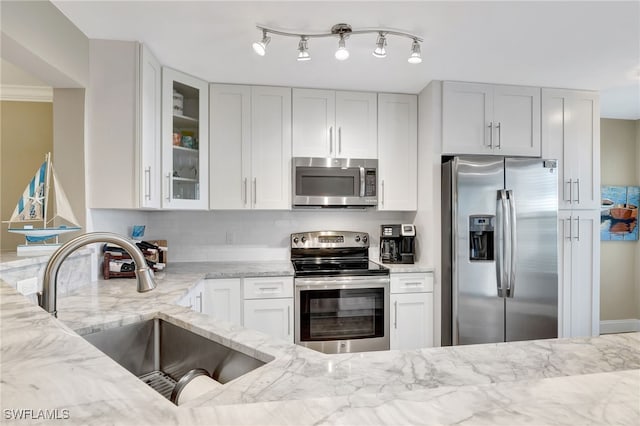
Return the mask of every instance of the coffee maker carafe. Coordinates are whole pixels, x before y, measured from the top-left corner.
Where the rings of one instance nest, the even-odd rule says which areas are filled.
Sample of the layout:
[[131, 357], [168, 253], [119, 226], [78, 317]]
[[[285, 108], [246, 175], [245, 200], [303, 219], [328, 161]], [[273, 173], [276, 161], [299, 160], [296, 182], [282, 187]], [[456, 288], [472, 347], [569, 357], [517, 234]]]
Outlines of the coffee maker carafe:
[[416, 233], [414, 224], [394, 224], [392, 225], [381, 225], [380, 252], [380, 259], [382, 263], [414, 264], [414, 241]]

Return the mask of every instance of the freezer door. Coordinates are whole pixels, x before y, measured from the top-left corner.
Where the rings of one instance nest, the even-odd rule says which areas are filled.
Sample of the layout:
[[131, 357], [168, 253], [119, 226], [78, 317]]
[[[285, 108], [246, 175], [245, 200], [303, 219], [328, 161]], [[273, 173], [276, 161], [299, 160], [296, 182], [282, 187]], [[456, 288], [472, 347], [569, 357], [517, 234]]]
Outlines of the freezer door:
[[512, 197], [510, 207], [515, 216], [516, 229], [508, 292], [506, 300], [506, 341], [526, 340], [557, 337], [558, 289], [557, 244], [557, 179], [558, 171], [553, 160], [514, 158], [507, 158], [505, 162], [506, 174], [506, 189], [511, 191]]
[[478, 259], [477, 253], [483, 249], [475, 238], [480, 236], [475, 232], [481, 231], [486, 223], [478, 220], [489, 218], [495, 223], [497, 194], [504, 186], [504, 166], [503, 157], [459, 157], [454, 159], [453, 176], [453, 228], [452, 232], [454, 245], [453, 280], [453, 344], [467, 344], [500, 342], [504, 341], [504, 298], [498, 296], [495, 258], [499, 241], [492, 241], [492, 252], [489, 260]]

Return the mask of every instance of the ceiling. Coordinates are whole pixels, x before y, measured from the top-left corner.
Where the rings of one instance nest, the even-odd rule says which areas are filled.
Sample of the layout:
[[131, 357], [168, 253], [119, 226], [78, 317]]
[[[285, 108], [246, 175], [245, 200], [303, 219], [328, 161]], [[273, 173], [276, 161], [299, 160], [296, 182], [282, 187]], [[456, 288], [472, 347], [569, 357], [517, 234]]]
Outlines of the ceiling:
[[[614, 118], [640, 119], [640, 2], [574, 2], [511, 2], [351, 1], [336, 2], [200, 1], [74, 1], [52, 0], [54, 4], [89, 38], [135, 40], [145, 43], [164, 65], [178, 69], [210, 82], [255, 84], [411, 93], [417, 93], [434, 79], [600, 90], [602, 116]], [[340, 63], [332, 56], [338, 44], [336, 38], [311, 39], [308, 43], [312, 61], [300, 62], [296, 60], [297, 39], [273, 35], [264, 57], [256, 56], [250, 45], [262, 36], [255, 24], [309, 32], [328, 31], [333, 24], [346, 22], [354, 28], [373, 27], [396, 28], [422, 36], [422, 65], [407, 64], [410, 47], [410, 39], [389, 36], [386, 59], [372, 57], [376, 35], [354, 35], [346, 41], [352, 57]]]

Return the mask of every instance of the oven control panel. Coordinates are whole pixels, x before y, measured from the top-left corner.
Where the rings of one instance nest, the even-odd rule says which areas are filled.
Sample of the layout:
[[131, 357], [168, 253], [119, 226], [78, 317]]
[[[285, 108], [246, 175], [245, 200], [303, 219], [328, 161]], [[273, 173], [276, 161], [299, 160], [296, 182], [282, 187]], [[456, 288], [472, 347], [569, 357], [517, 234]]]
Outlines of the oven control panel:
[[365, 232], [343, 231], [315, 231], [313, 232], [307, 232], [291, 234], [290, 243], [291, 241], [291, 248], [369, 248], [369, 234]]

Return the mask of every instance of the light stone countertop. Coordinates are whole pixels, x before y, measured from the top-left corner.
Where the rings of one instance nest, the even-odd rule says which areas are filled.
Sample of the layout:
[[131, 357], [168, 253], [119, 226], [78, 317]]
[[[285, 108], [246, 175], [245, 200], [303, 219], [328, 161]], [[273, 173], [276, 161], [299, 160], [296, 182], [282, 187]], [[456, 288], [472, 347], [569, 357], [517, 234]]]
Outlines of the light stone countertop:
[[[69, 419], [56, 424], [409, 424], [427, 423], [512, 424], [516, 423], [555, 424], [609, 423], [634, 424], [640, 415], [640, 333], [609, 335], [594, 338], [541, 340], [537, 341], [352, 354], [325, 355], [228, 323], [218, 321], [173, 304], [211, 271], [184, 273], [167, 272], [158, 276], [158, 288], [148, 293], [136, 293], [134, 280], [114, 279], [93, 283], [58, 299], [59, 321], [51, 317], [3, 282], [0, 286], [1, 377], [0, 392], [3, 421], [7, 421], [7, 410], [68, 410]], [[178, 408], [77, 335], [155, 317], [162, 318], [269, 363]]]
[[293, 276], [294, 272], [293, 267], [290, 261], [253, 261], [249, 262], [239, 261], [235, 262], [229, 261], [227, 262], [187, 262], [169, 263], [167, 266], [167, 272], [173, 274], [184, 274], [193, 273], [204, 274], [205, 279], [228, 278], [260, 277], [283, 276]]

